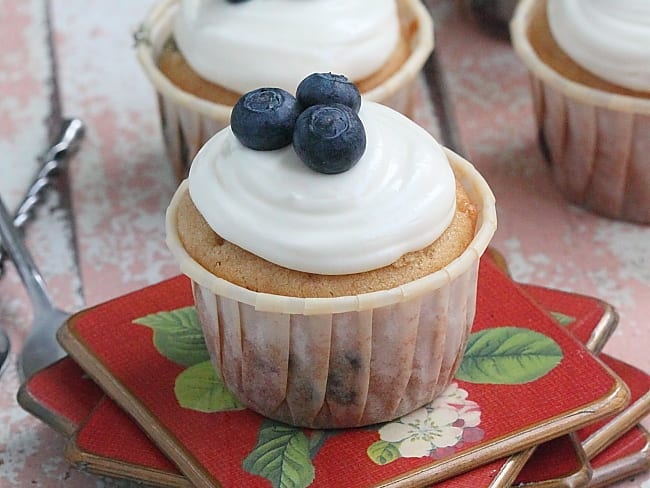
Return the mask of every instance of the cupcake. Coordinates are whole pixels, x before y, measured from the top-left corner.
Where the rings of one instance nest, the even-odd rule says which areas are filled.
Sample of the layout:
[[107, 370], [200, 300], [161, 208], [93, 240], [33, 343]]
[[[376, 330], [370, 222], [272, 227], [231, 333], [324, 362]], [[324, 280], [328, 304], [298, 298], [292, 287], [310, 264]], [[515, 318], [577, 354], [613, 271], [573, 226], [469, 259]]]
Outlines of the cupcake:
[[276, 138], [265, 123], [240, 116], [239, 101], [233, 111], [232, 125], [215, 134], [195, 156], [187, 180], [181, 183], [167, 211], [167, 242], [182, 271], [191, 278], [196, 305], [213, 363], [229, 389], [243, 404], [265, 416], [294, 425], [313, 428], [355, 427], [391, 420], [432, 401], [452, 379], [461, 358], [474, 317], [478, 263], [496, 228], [495, 203], [490, 189], [470, 163], [440, 146], [424, 129], [391, 108], [364, 99], [359, 112], [338, 103], [301, 106], [286, 147], [257, 151], [255, 136], [262, 134], [261, 146]]
[[516, 51], [530, 71], [535, 109], [542, 143], [547, 149], [555, 181], [569, 200], [604, 216], [641, 223], [650, 224], [650, 77], [650, 3], [646, 0], [627, 0], [616, 2], [589, 0], [522, 0], [511, 24], [511, 37]]
[[157, 90], [165, 140], [170, 158], [179, 177], [184, 177], [190, 162], [200, 147], [211, 135], [228, 124], [232, 106], [242, 94], [260, 86], [279, 87], [294, 93], [299, 81], [310, 73], [329, 70], [344, 74], [355, 82], [367, 99], [387, 104], [405, 113], [410, 112], [413, 81], [433, 48], [433, 28], [431, 18], [420, 0], [314, 0], [297, 2], [292, 0], [252, 0], [241, 2], [229, 2], [225, 0], [164, 0], [153, 9], [136, 34], [137, 55], [146, 73]]

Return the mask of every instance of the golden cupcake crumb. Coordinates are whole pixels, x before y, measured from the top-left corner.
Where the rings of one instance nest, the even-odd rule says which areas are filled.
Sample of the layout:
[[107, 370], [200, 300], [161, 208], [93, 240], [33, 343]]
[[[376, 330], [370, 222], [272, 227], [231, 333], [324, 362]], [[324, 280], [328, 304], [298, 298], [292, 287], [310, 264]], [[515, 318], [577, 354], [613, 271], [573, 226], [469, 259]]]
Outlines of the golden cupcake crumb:
[[182, 243], [187, 252], [209, 272], [230, 282], [253, 291], [302, 298], [345, 296], [390, 289], [425, 276], [441, 269], [462, 254], [473, 239], [478, 212], [463, 187], [457, 182], [456, 187], [457, 208], [451, 224], [437, 240], [423, 249], [406, 254], [390, 265], [367, 272], [343, 275], [322, 275], [291, 270], [265, 260], [225, 240], [213, 231], [193, 204], [188, 192], [182, 195], [177, 212], [177, 230]]

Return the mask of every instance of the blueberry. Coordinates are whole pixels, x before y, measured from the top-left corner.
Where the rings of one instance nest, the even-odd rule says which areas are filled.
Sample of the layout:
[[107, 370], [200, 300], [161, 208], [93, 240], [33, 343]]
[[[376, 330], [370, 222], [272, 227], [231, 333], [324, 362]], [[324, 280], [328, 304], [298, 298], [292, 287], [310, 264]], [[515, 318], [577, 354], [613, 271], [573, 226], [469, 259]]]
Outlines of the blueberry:
[[339, 103], [348, 106], [358, 113], [361, 105], [361, 96], [355, 84], [350, 81], [346, 76], [329, 73], [314, 73], [305, 78], [299, 85], [297, 89], [296, 96], [300, 104], [305, 108], [319, 104], [323, 104], [330, 105], [335, 103]]
[[300, 112], [300, 107], [295, 98], [290, 93], [278, 88], [259, 88], [243, 95], [234, 106], [231, 115], [231, 128], [236, 137], [244, 146], [256, 150], [272, 150], [281, 148], [291, 143], [296, 120]]
[[297, 154], [308, 167], [317, 172], [328, 174], [336, 174], [346, 171], [356, 164], [363, 154], [366, 146], [366, 136], [364, 127], [358, 116], [351, 108], [341, 104], [332, 105], [315, 105], [308, 108], [301, 113], [297, 120], [293, 137], [293, 146]]
[[226, 0], [228, 4], [229, 3], [242, 3], [248, 0]]

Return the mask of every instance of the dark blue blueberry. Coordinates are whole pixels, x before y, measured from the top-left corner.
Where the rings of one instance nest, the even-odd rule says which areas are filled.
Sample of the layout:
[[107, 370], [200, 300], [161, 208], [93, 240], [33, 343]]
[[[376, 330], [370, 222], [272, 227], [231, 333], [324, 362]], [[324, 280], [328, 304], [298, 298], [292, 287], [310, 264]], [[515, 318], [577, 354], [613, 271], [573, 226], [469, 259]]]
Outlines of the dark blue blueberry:
[[355, 112], [349, 107], [339, 104], [332, 105], [315, 105], [308, 108], [301, 113], [297, 120], [293, 137], [293, 147], [300, 158], [311, 169], [318, 172], [328, 174], [336, 174], [346, 171], [356, 164], [363, 154], [366, 146], [366, 137], [365, 130], [361, 121]]
[[226, 0], [228, 4], [229, 3], [242, 3], [248, 0]]
[[348, 106], [358, 113], [361, 105], [361, 96], [355, 84], [350, 81], [346, 76], [329, 73], [314, 73], [305, 78], [299, 85], [296, 93], [296, 97], [303, 108], [319, 104], [331, 105], [335, 103], [339, 103]]
[[244, 146], [256, 150], [272, 150], [284, 147], [291, 143], [296, 120], [300, 112], [300, 107], [293, 95], [279, 88], [260, 88], [244, 94], [237, 102], [233, 108], [231, 115], [231, 128], [236, 137]]

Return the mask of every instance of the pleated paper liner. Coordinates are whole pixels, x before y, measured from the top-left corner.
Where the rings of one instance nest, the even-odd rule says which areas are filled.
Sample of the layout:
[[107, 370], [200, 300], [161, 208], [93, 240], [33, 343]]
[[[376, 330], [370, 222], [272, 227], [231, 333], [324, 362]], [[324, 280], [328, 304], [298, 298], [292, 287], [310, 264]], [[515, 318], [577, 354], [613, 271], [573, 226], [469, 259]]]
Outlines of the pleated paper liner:
[[616, 87], [588, 73], [571, 60], [556, 43], [549, 28], [546, 12], [547, 0], [521, 0], [510, 25], [513, 48], [529, 71], [533, 101], [540, 138], [550, 157], [553, 177], [560, 190], [571, 201], [607, 217], [648, 224], [650, 220], [650, 194], [647, 190], [650, 173], [647, 156], [650, 137], [650, 100], [643, 93]]
[[[381, 426], [340, 431], [307, 431], [278, 424], [247, 410], [226, 410], [237, 405], [222, 390], [206, 402], [195, 394], [202, 383], [218, 382], [204, 356], [188, 358], [177, 352], [184, 336], [170, 324], [175, 320], [191, 329], [192, 321], [181, 309], [188, 304], [181, 280], [173, 286], [152, 286], [75, 315], [60, 331], [59, 338], [67, 351], [122, 408], [128, 412], [163, 451], [196, 486], [269, 486], [269, 481], [289, 476], [297, 486], [424, 486], [575, 430], [624, 408], [630, 394], [623, 383], [489, 261], [483, 260], [480, 271], [477, 321], [455, 384], [428, 409], [421, 409], [408, 420], [442, 427], [426, 444], [415, 442], [407, 424], [398, 420]], [[506, 340], [546, 350], [541, 369], [531, 369], [522, 356], [516, 369], [501, 364], [501, 376], [484, 376], [471, 362], [487, 358], [485, 349], [477, 356], [474, 348], [486, 340], [494, 344]], [[498, 364], [499, 356], [487, 356]], [[291, 472], [281, 470], [291, 464]], [[156, 349], [152, 329], [156, 330]]]

